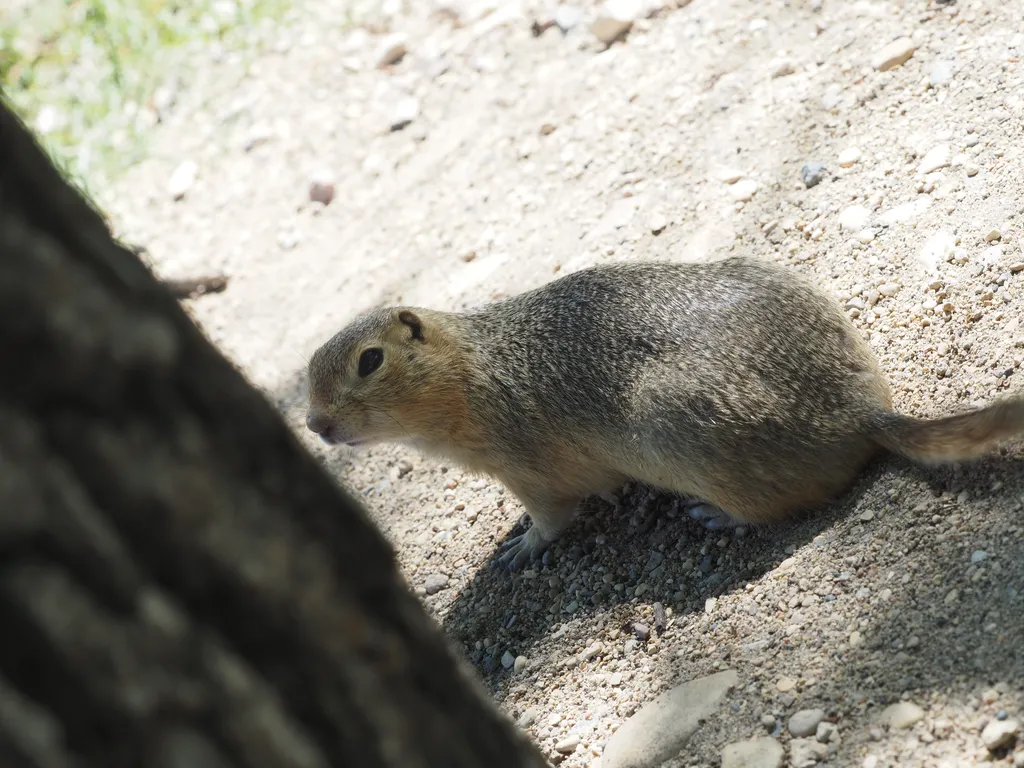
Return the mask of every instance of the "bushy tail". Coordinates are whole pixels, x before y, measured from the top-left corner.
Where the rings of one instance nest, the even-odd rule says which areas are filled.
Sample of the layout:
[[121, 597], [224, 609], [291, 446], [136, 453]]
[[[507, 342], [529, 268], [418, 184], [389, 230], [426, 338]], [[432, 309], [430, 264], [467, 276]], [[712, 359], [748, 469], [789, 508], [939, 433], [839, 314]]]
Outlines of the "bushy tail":
[[1017, 396], [999, 401], [981, 409], [933, 420], [917, 419], [894, 413], [886, 414], [872, 437], [886, 449], [922, 464], [938, 464], [968, 460], [991, 452], [1000, 442], [1019, 435], [1024, 435], [1024, 396]]

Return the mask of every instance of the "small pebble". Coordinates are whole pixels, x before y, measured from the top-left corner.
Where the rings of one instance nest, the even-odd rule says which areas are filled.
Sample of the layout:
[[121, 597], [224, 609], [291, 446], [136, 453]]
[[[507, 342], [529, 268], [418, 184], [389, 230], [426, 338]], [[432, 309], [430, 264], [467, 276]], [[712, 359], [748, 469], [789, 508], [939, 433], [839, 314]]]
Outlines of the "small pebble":
[[174, 201], [181, 200], [192, 186], [196, 180], [198, 169], [198, 164], [191, 160], [186, 160], [179, 164], [170, 177], [168, 184], [168, 192]]
[[795, 739], [790, 742], [790, 765], [794, 768], [811, 768], [828, 757], [828, 747], [814, 739], [804, 738], [802, 739]]
[[385, 36], [379, 43], [375, 57], [375, 67], [378, 69], [384, 69], [401, 61], [406, 55], [408, 51], [407, 44], [408, 40], [406, 35], [399, 33]]
[[734, 200], [741, 202], [747, 202], [751, 200], [756, 193], [759, 187], [758, 183], [751, 179], [742, 179], [729, 187], [729, 191]]
[[852, 205], [840, 211], [838, 219], [841, 229], [849, 231], [857, 231], [863, 229], [866, 225], [870, 217], [870, 212], [864, 206], [858, 205]]
[[838, 162], [841, 167], [846, 168], [852, 167], [854, 165], [859, 161], [862, 155], [861, 150], [856, 147], [850, 147], [843, 151], [838, 157]]
[[309, 201], [320, 203], [325, 206], [329, 205], [333, 201], [335, 193], [335, 186], [328, 176], [324, 175], [316, 175], [310, 182], [308, 193]]
[[598, 40], [606, 45], [610, 45], [626, 35], [632, 27], [636, 18], [640, 15], [641, 7], [639, 0], [608, 0], [601, 7], [596, 18], [590, 27], [590, 31]]
[[419, 113], [419, 101], [414, 97], [407, 97], [400, 100], [395, 107], [390, 126], [391, 131], [398, 131], [403, 129], [413, 122], [417, 117]]
[[871, 66], [878, 71], [886, 71], [900, 66], [910, 59], [916, 50], [916, 46], [909, 37], [900, 37], [877, 51], [871, 60]]
[[743, 741], [729, 744], [724, 747], [721, 754], [721, 768], [778, 768], [783, 764], [784, 749], [774, 738], [763, 736]]
[[987, 552], [982, 550], [977, 550], [971, 553], [970, 562], [973, 564], [977, 564], [982, 562], [986, 560], [988, 556]]
[[513, 665], [513, 669], [516, 674], [520, 673], [527, 667], [528, 661], [527, 657], [520, 655], [515, 658]]
[[428, 595], [432, 595], [437, 593], [446, 588], [449, 582], [449, 576], [442, 574], [429, 574], [424, 581], [424, 587]]
[[517, 722], [519, 728], [524, 729], [528, 728], [536, 722], [540, 714], [539, 710], [534, 707], [530, 707], [521, 714]]
[[578, 734], [574, 734], [558, 742], [555, 746], [555, 751], [561, 754], [570, 754], [576, 751], [577, 748], [581, 742], [581, 738]]
[[811, 162], [803, 165], [801, 169], [801, 178], [806, 188], [811, 188], [815, 186], [823, 180], [826, 174], [827, 168], [821, 163], [815, 162]]
[[744, 172], [738, 169], [730, 167], [726, 167], [718, 170], [718, 178], [727, 185], [732, 185], [744, 178]]
[[913, 702], [903, 701], [891, 705], [885, 708], [881, 714], [880, 719], [892, 729], [908, 729], [924, 718], [924, 710]]
[[815, 734], [818, 726], [823, 720], [825, 716], [824, 710], [820, 709], [805, 709], [798, 712], [791, 716], [788, 723], [788, 728], [792, 736], [797, 738], [801, 738]]
[[792, 691], [796, 685], [796, 681], [788, 677], [784, 677], [777, 680], [776, 687], [780, 692], [785, 693]]
[[583, 9], [573, 6], [562, 4], [555, 11], [553, 20], [555, 24], [564, 33], [568, 32], [582, 21], [583, 17]]
[[990, 752], [995, 752], [1012, 746], [1017, 739], [1020, 728], [1018, 721], [1009, 719], [1003, 721], [995, 720], [988, 723], [982, 731], [981, 738], [984, 745]]
[[921, 161], [918, 167], [918, 174], [923, 175], [931, 173], [949, 165], [951, 157], [951, 152], [949, 144], [939, 144], [928, 151]]
[[280, 232], [277, 238], [277, 245], [283, 250], [288, 251], [294, 249], [298, 244], [300, 240], [299, 232], [294, 227]]
[[819, 723], [816, 730], [815, 737], [820, 743], [827, 743], [833, 740], [838, 731], [838, 727], [833, 723], [824, 720], [823, 722]]
[[929, 70], [928, 76], [931, 87], [937, 88], [948, 83], [952, 80], [954, 73], [954, 67], [953, 62], [946, 60], [939, 60], [934, 63]]

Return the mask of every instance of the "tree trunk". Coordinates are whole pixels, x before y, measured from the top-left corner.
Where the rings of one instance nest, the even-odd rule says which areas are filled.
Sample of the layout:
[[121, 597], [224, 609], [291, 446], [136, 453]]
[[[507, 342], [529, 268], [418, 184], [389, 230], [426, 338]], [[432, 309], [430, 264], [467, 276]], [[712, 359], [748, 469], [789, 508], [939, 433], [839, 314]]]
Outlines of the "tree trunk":
[[16, 768], [304, 768], [537, 767], [547, 764], [487, 699], [403, 581], [386, 542], [357, 504], [343, 493], [307, 454], [276, 412], [203, 337], [170, 295], [131, 252], [114, 243], [101, 217], [64, 181], [21, 123], [0, 103], [0, 765]]

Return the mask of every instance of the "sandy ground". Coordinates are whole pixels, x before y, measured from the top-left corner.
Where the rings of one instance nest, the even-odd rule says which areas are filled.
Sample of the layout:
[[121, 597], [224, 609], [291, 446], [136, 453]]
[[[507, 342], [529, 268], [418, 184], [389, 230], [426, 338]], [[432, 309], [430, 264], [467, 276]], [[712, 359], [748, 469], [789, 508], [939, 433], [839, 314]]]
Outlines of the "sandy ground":
[[[1003, 2], [700, 0], [638, 19], [626, 40], [603, 50], [588, 27], [597, 7], [579, 4], [582, 20], [564, 34], [556, 25], [534, 36], [530, 25], [552, 19], [552, 7], [530, 2], [468, 3], [456, 12], [437, 13], [438, 5], [387, 3], [365, 11], [333, 0], [297, 6], [272, 53], [252, 61], [213, 54], [201, 83], [177, 93], [156, 133], [153, 157], [125, 177], [109, 207], [125, 238], [148, 245], [156, 272], [171, 277], [224, 271], [228, 290], [189, 303], [208, 336], [271, 398], [335, 476], [358, 495], [394, 545], [408, 580], [508, 713], [562, 766], [597, 766], [608, 737], [638, 708], [668, 686], [724, 668], [737, 670], [740, 684], [670, 766], [718, 765], [723, 744], [767, 734], [791, 750], [790, 715], [818, 707], [835, 726], [829, 765], [1024, 765], [1024, 747], [990, 754], [980, 735], [988, 722], [1020, 717], [1024, 694], [1024, 477], [1019, 446], [974, 466], [923, 471], [895, 458], [873, 468], [841, 504], [798, 521], [738, 538], [707, 532], [683, 517], [672, 499], [628, 488], [617, 508], [595, 500], [541, 566], [514, 578], [493, 568], [496, 546], [516, 529], [521, 507], [496, 484], [396, 447], [325, 450], [303, 433], [304, 358], [358, 312], [395, 302], [455, 310], [525, 289], [589, 264], [645, 258], [704, 259], [736, 252], [781, 261], [833, 290], [878, 354], [902, 412], [936, 416], [1019, 389], [1024, 348], [1024, 173], [1024, 32], [1019, 5]], [[885, 706], [902, 699], [921, 707], [908, 728], [888, 728], [877, 719]], [[376, 69], [387, 31], [405, 34], [408, 54], [390, 69]], [[881, 72], [882, 49], [904, 36], [913, 56]], [[170, 181], [181, 163], [195, 163], [196, 178], [175, 201]], [[333, 182], [335, 197], [327, 207], [308, 201], [311, 181]], [[807, 188], [801, 168], [823, 163], [820, 183]], [[392, 131], [405, 109], [412, 121]]]

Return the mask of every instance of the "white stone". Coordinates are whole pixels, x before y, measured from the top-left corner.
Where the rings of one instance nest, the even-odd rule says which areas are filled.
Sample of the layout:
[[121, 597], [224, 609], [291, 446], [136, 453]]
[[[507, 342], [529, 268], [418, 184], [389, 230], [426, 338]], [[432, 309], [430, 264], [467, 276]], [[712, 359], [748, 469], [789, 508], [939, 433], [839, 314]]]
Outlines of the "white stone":
[[581, 741], [580, 735], [572, 735], [560, 741], [555, 746], [555, 751], [561, 754], [570, 754], [575, 752]]
[[859, 161], [862, 155], [862, 153], [860, 149], [856, 147], [850, 147], [841, 152], [838, 158], [838, 162], [841, 167], [846, 168], [851, 167]]
[[990, 721], [982, 731], [981, 738], [984, 745], [991, 753], [1011, 746], [1017, 738], [1020, 728], [1018, 721], [1011, 719], [1001, 721], [997, 720]]
[[940, 265], [948, 261], [954, 253], [956, 248], [956, 239], [954, 235], [944, 231], [939, 231], [930, 236], [919, 252], [918, 258], [929, 271], [936, 271]]
[[407, 97], [402, 99], [396, 104], [391, 123], [391, 130], [399, 130], [407, 126], [418, 116], [420, 107], [418, 99], [414, 97]]
[[747, 202], [751, 200], [756, 193], [759, 187], [758, 183], [751, 179], [742, 179], [729, 187], [729, 191], [734, 200], [741, 202]]
[[168, 184], [168, 191], [174, 201], [182, 199], [195, 182], [198, 171], [198, 164], [191, 160], [185, 160], [177, 166], [170, 178]]
[[554, 22], [563, 32], [567, 32], [579, 24], [583, 17], [583, 10], [577, 7], [563, 4], [558, 6], [554, 14]]
[[788, 76], [796, 73], [797, 69], [793, 62], [787, 59], [773, 61], [770, 65], [771, 71], [771, 78], [775, 79]]
[[951, 147], [947, 144], [939, 144], [928, 151], [921, 161], [918, 167], [918, 174], [923, 175], [929, 174], [949, 165], [951, 157]]
[[913, 201], [896, 206], [882, 214], [880, 218], [882, 222], [888, 225], [900, 224], [908, 222], [925, 212], [931, 203], [930, 199], [926, 196], [920, 196]]
[[870, 218], [870, 212], [866, 207], [859, 205], [852, 205], [839, 212], [838, 221], [841, 229], [848, 231], [858, 231], [864, 229]]
[[731, 167], [725, 167], [718, 170], [716, 175], [723, 183], [730, 185], [734, 184], [743, 179], [745, 174], [741, 170]]

